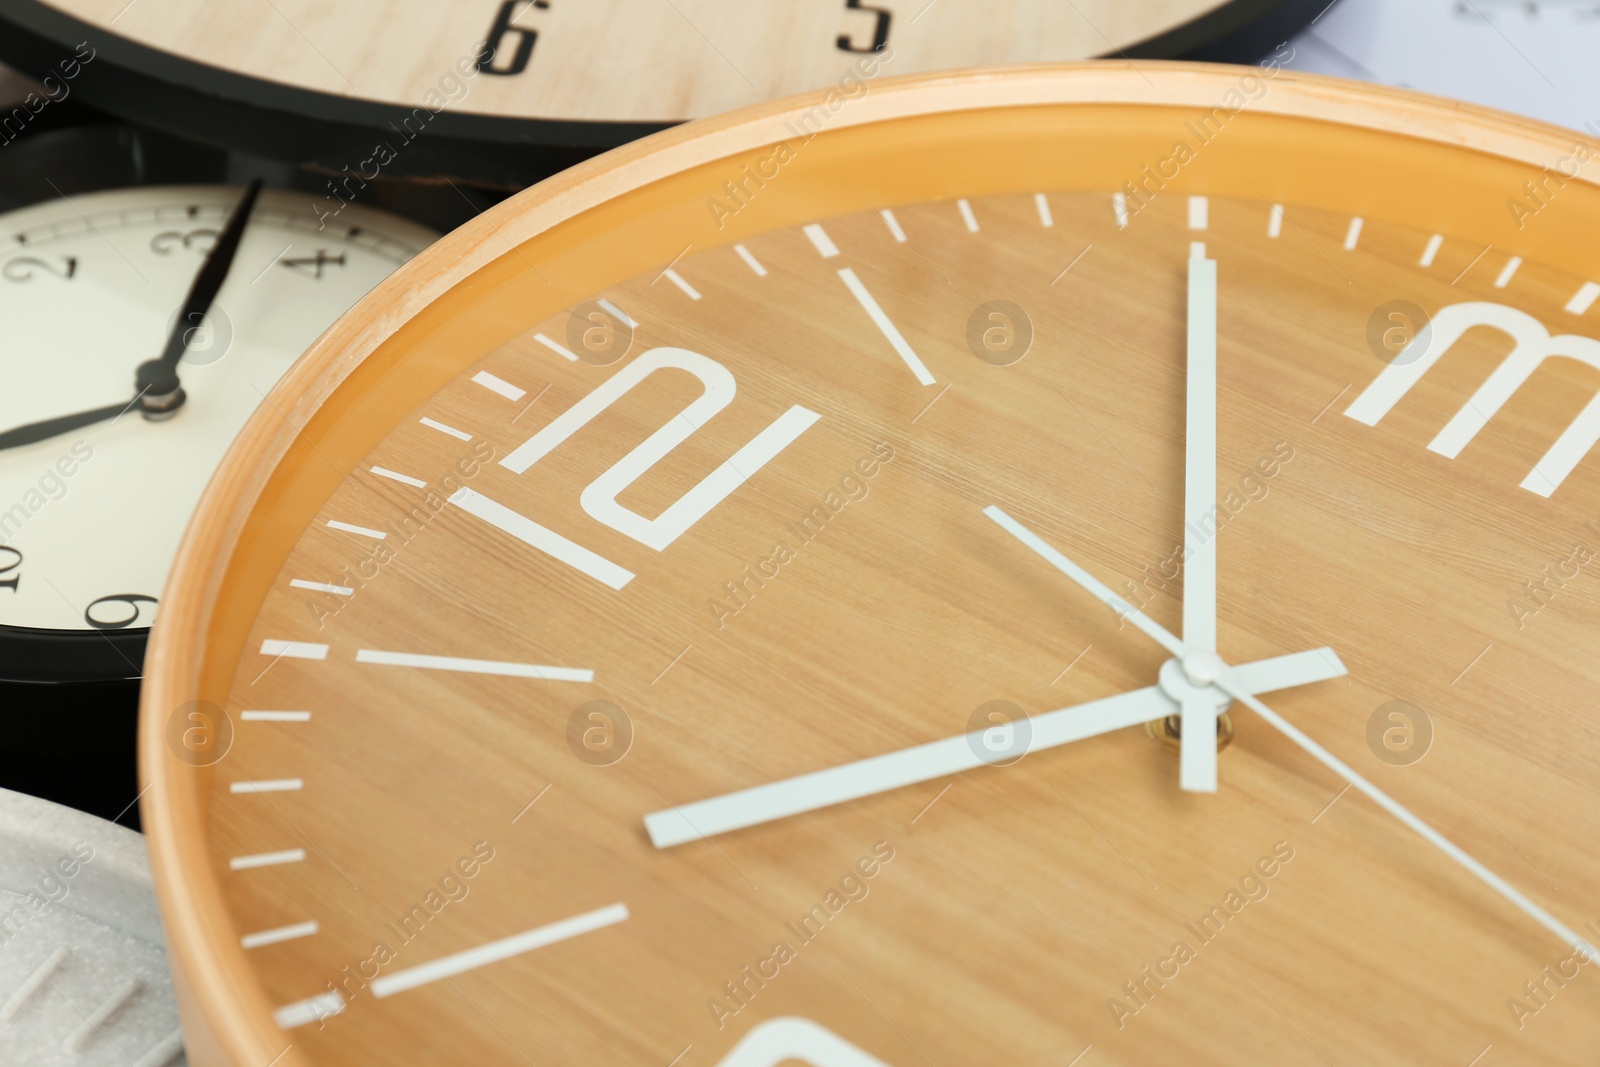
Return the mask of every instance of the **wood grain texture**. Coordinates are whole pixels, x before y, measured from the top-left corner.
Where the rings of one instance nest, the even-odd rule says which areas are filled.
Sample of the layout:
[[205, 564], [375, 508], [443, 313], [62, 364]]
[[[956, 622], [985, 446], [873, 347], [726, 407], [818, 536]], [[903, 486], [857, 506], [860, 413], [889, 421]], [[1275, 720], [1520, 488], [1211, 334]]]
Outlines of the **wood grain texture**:
[[[512, 76], [470, 76], [473, 61], [500, 13], [500, 0], [438, 5], [401, 0], [334, 6], [299, 0], [242, 9], [217, 7], [197, 0], [155, 0], [130, 8], [114, 0], [52, 0], [56, 9], [163, 51], [255, 77], [336, 95], [417, 108], [447, 98], [452, 108], [483, 114], [601, 122], [671, 122], [705, 116], [802, 91], [840, 86], [853, 93], [865, 75], [903, 74], [981, 64], [1075, 60], [1118, 52], [1225, 7], [1221, 0], [1142, 0], [1138, 4], [1086, 0], [1068, 8], [1042, 0], [946, 0], [934, 5], [877, 4], [852, 12], [842, 0], [732, 6], [704, 1], [643, 5], [554, 2], [541, 9], [521, 2], [494, 67], [508, 70], [525, 32], [538, 34], [526, 71]], [[875, 56], [838, 48], [841, 34], [857, 48], [871, 49], [880, 9], [891, 14], [887, 51]]]
[[[641, 575], [620, 599], [445, 511], [323, 628], [337, 635], [322, 665], [252, 655], [264, 637], [324, 641], [293, 576], [332, 580], [353, 543], [311, 519], [397, 521], [418, 501], [359, 470], [324, 491], [245, 518], [294, 431], [258, 422], [210, 495], [158, 624], [143, 731], [152, 842], [170, 933], [209, 1026], [236, 1063], [283, 1050], [266, 1009], [317, 991], [481, 838], [497, 853], [397, 968], [622, 898], [635, 916], [619, 928], [387, 1001], [361, 996], [322, 1032], [296, 1031], [287, 1062], [358, 1062], [380, 1047], [420, 1058], [516, 1062], [517, 1054], [611, 1061], [713, 1063], [755, 1017], [812, 1016], [887, 1061], [1031, 1062], [1066, 1061], [1089, 1043], [1106, 1062], [1140, 1063], [1177, 1050], [1200, 1062], [1413, 1061], [1495, 1045], [1508, 1062], [1578, 1062], [1595, 1041], [1591, 990], [1576, 981], [1517, 1031], [1504, 1002], [1565, 952], [1365, 804], [1335, 797], [1337, 784], [1249, 717], [1222, 761], [1222, 796], [1178, 795], [1175, 761], [1136, 729], [959, 779], [941, 800], [934, 784], [661, 855], [644, 844], [637, 818], [662, 805], [947, 735], [996, 695], [1036, 710], [1149, 682], [1160, 657], [987, 529], [976, 508], [998, 501], [1102, 576], [1135, 578], [1169, 556], [1181, 522], [1182, 268], [1193, 238], [1223, 264], [1222, 486], [1234, 486], [1282, 441], [1295, 452], [1222, 540], [1223, 654], [1244, 659], [1332, 642], [1354, 678], [1268, 701], [1574, 924], [1595, 892], [1592, 729], [1575, 710], [1591, 698], [1596, 600], [1579, 585], [1518, 631], [1504, 604], [1522, 578], [1569, 549], [1598, 485], [1592, 460], [1546, 502], [1516, 484], [1598, 384], [1589, 368], [1553, 363], [1454, 461], [1424, 446], [1503, 352], [1475, 335], [1373, 430], [1340, 413], [1382, 366], [1364, 346], [1368, 317], [1385, 300], [1501, 299], [1580, 334], [1561, 307], [1589, 274], [1528, 259], [1507, 292], [1492, 284], [1512, 243], [1478, 257], [1491, 212], [1444, 227], [1466, 175], [1420, 217], [1371, 218], [1355, 252], [1341, 250], [1351, 211], [1383, 199], [1374, 186], [1332, 212], [1292, 200], [1283, 236], [1267, 238], [1268, 202], [1213, 196], [1207, 233], [1187, 232], [1184, 197], [1229, 169], [1222, 139], [1205, 166], [1117, 230], [1106, 190], [1050, 192], [1056, 225], [1040, 229], [1031, 195], [972, 189], [980, 233], [969, 234], [935, 178], [905, 178], [893, 202], [911, 243], [897, 244], [875, 211], [818, 212], [843, 254], [828, 261], [761, 204], [808, 198], [809, 177], [739, 216], [746, 246], [771, 272], [759, 281], [726, 246], [691, 252], [674, 267], [703, 294], [694, 303], [658, 273], [682, 244], [578, 296], [608, 292], [643, 324], [636, 345], [683, 344], [727, 363], [741, 390], [710, 436], [676, 452], [622, 501], [648, 515], [792, 402], [825, 419], [696, 530], [658, 557], [585, 518], [575, 492], [694, 395], [679, 382], [633, 396], [591, 440], [521, 477], [491, 467], [472, 481], [617, 557]], [[393, 283], [326, 339], [303, 373], [298, 424], [352, 472], [358, 459], [436, 480], [468, 447], [414, 423], [424, 413], [506, 450], [610, 373], [543, 352], [528, 333], [564, 337], [567, 319], [541, 296], [504, 311], [494, 296], [582, 258], [511, 253], [467, 291], [430, 299], [562, 198], [692, 140], [690, 130], [531, 194]], [[445, 381], [378, 420], [353, 458], [310, 414], [352, 366], [413, 317], [404, 300], [450, 312], [415, 317], [449, 352], [418, 368]], [[880, 839], [896, 857], [725, 1031], [713, 1028], [704, 1003]], [[855, 500], [720, 629], [706, 601], [880, 439], [896, 449]], [[242, 707], [318, 705], [307, 731], [242, 724], [234, 752], [208, 776], [174, 764], [159, 735], [165, 710], [200, 693]], [[1106, 1004], [1159, 959], [1280, 840], [1296, 857], [1122, 1030]], [[596, 667], [594, 686], [436, 674], [403, 677], [352, 661], [363, 646]], [[637, 748], [613, 768], [584, 766], [565, 747], [566, 716], [594, 695], [635, 713]], [[1012, 368], [982, 364], [964, 345], [970, 311], [992, 298], [1014, 299], [1036, 320], [1037, 348]], [[1422, 764], [1389, 769], [1366, 750], [1366, 719], [1393, 696], [1427, 707], [1440, 735]], [[837, 282], [836, 266], [855, 268], [941, 381], [918, 387]], [[328, 859], [245, 879], [225, 859], [302, 832]], [[1393, 122], [1491, 146], [1486, 126], [1389, 94]], [[237, 937], [311, 914], [324, 924], [319, 938], [242, 954]], [[229, 781], [303, 773], [308, 790], [268, 802], [226, 793]], [[1322, 198], [1310, 155], [1244, 178]], [[541, 398], [527, 413], [466, 379], [478, 362]], [[228, 554], [263, 574], [208, 616]], [[1593, 208], [1593, 188], [1574, 182], [1546, 218], [1574, 220]], [[1557, 136], [1504, 122], [1530, 156], [1561, 150]], [[1433, 269], [1415, 262], [1434, 226], [1448, 235]], [[1328, 84], [1295, 79], [1274, 90], [1334, 99]], [[1179, 603], [1170, 589], [1150, 609], [1172, 623]], [[1211, 74], [1172, 71], [1180, 93]]]

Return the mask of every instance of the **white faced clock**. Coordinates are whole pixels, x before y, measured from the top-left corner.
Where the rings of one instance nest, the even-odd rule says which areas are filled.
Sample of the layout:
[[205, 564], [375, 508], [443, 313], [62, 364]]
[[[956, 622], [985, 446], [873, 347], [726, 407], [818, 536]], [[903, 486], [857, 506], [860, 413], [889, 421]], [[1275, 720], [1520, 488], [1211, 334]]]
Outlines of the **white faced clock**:
[[0, 677], [33, 681], [90, 681], [138, 676], [143, 642], [188, 514], [236, 430], [305, 347], [370, 288], [431, 241], [431, 231], [385, 213], [348, 206], [335, 218], [320, 219], [303, 197], [280, 191], [199, 186], [114, 191], [60, 199], [0, 216], [0, 528]]

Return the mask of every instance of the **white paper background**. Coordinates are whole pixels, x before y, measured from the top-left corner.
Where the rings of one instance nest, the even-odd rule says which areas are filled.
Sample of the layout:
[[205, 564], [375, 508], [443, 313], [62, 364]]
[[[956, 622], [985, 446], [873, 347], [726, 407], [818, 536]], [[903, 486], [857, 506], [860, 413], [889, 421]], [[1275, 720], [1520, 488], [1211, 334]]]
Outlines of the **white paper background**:
[[1298, 69], [1382, 82], [1496, 107], [1578, 129], [1590, 123], [1593, 135], [1600, 136], [1600, 0], [1339, 0], [1293, 42], [1297, 55], [1287, 66]]

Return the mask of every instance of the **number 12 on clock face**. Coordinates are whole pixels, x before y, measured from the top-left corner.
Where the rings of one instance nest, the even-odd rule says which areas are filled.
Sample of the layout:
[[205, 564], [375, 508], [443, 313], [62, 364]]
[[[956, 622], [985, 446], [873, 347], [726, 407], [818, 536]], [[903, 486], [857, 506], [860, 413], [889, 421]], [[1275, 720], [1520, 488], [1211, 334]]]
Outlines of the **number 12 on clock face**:
[[[618, 503], [616, 497], [733, 401], [736, 391], [735, 377], [723, 365], [703, 355], [683, 348], [657, 347], [642, 354], [500, 461], [502, 466], [522, 474], [653, 373], [670, 367], [690, 373], [700, 381], [704, 391], [678, 416], [659, 428], [584, 489], [579, 499], [584, 512], [601, 523], [659, 552], [666, 548], [820, 419], [819, 414], [795, 404], [652, 520]], [[619, 591], [636, 576], [631, 571], [572, 540], [470, 488], [462, 487], [450, 496], [450, 502], [508, 534]]]

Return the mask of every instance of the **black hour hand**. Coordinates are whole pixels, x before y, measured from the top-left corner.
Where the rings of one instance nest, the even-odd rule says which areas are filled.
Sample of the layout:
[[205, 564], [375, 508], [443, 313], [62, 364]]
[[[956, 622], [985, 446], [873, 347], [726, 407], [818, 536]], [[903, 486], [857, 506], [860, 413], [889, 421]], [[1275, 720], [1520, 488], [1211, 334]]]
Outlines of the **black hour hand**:
[[22, 425], [0, 434], [0, 450], [28, 445], [103, 421], [116, 418], [133, 408], [139, 408], [147, 420], [158, 421], [172, 416], [183, 403], [186, 397], [173, 370], [160, 360], [152, 360], [140, 365], [136, 379], [137, 394], [129, 401]]
[[0, 434], [0, 450], [28, 445], [90, 425], [113, 418], [138, 405], [140, 398], [136, 397], [132, 400], [104, 407], [39, 421], [19, 426]]

